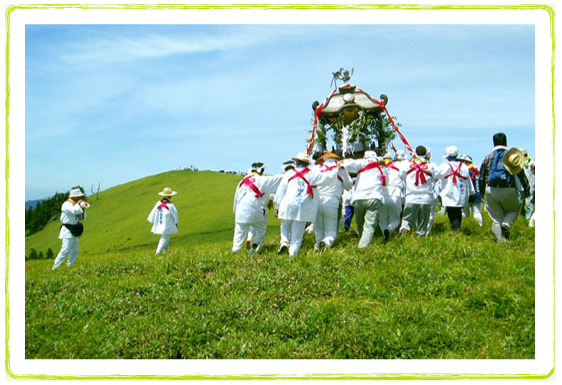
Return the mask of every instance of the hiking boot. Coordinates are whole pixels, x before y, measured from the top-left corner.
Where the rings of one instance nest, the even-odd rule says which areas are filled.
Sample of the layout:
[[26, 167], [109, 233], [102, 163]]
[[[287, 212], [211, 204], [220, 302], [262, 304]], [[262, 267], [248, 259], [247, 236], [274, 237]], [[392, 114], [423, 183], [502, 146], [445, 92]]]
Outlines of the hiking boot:
[[390, 231], [387, 229], [386, 228], [383, 232], [383, 242], [386, 243], [390, 241]]
[[510, 238], [510, 230], [508, 226], [506, 225], [501, 225], [501, 229], [502, 237], [509, 241]]

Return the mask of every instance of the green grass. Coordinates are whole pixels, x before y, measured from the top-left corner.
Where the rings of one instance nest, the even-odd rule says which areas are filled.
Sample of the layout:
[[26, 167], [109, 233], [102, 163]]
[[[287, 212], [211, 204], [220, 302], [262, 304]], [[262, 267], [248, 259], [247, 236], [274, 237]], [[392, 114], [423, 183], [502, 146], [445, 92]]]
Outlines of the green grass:
[[[25, 358], [67, 358], [100, 359], [127, 358], [162, 359], [184, 358], [346, 359], [533, 359], [535, 355], [534, 231], [519, 218], [513, 230], [513, 240], [502, 245], [494, 243], [487, 215], [483, 229], [472, 219], [463, 220], [463, 233], [450, 232], [446, 217], [438, 216], [430, 237], [422, 239], [412, 236], [394, 238], [385, 245], [379, 236], [367, 250], [357, 248], [358, 239], [353, 232], [342, 234], [334, 248], [323, 253], [313, 251], [313, 235], [306, 235], [301, 253], [295, 258], [277, 255], [279, 226], [272, 214], [264, 251], [254, 256], [230, 253], [234, 215], [230, 215], [234, 187], [239, 177], [200, 173], [172, 174], [177, 185], [181, 187], [180, 178], [193, 178], [183, 186], [195, 193], [197, 177], [217, 178], [216, 215], [207, 210], [210, 223], [206, 223], [197, 207], [205, 211], [206, 200], [195, 201], [182, 187], [176, 199], [180, 212], [180, 232], [172, 241], [170, 254], [153, 256], [158, 236], [150, 236], [148, 223], [136, 226], [129, 217], [122, 220], [131, 225], [131, 240], [119, 244], [118, 237], [110, 236], [101, 244], [87, 243], [86, 237], [106, 239], [98, 233], [106, 224], [97, 224], [93, 209], [97, 205], [101, 217], [107, 197], [92, 201], [92, 209], [76, 266], [69, 269], [63, 266], [54, 272], [50, 270], [52, 260], [26, 261], [26, 290]], [[128, 197], [135, 201], [145, 200], [149, 211], [155, 194], [147, 196], [132, 188]], [[163, 186], [156, 183], [152, 190], [158, 192]], [[147, 211], [137, 218], [146, 221]], [[114, 200], [113, 190], [105, 193]]]

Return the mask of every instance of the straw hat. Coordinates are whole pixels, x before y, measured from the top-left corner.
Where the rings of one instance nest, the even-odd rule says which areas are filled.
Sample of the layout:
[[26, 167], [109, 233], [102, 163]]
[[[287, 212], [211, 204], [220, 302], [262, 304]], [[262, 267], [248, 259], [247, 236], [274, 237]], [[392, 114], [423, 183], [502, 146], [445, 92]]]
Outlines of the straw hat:
[[79, 197], [83, 197], [84, 195], [80, 188], [75, 188], [70, 190], [69, 195], [70, 198]]
[[523, 170], [525, 161], [525, 156], [522, 151], [516, 148], [510, 148], [505, 154], [503, 158], [503, 163], [507, 171], [512, 175], [517, 175]]
[[341, 160], [341, 157], [334, 153], [330, 152], [327, 152], [322, 155], [322, 156], [318, 158], [317, 162], [322, 162], [326, 160], [326, 159], [330, 159]]
[[168, 196], [172, 196], [178, 193], [176, 191], [172, 191], [172, 189], [168, 187], [167, 187], [163, 189], [163, 191], [158, 193], [158, 195], [165, 196], [170, 197]]
[[299, 154], [291, 159], [305, 163], [310, 164], [311, 162], [309, 155], [305, 153], [302, 152], [298, 153]]

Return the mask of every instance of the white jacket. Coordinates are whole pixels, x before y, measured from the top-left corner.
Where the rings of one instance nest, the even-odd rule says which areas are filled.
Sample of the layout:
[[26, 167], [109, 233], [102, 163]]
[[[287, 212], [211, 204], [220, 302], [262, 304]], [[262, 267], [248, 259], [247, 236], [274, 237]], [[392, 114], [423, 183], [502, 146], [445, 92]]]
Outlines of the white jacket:
[[[245, 177], [238, 185], [236, 189], [234, 200], [233, 210], [235, 214], [235, 222], [240, 223], [254, 223], [264, 220], [269, 194], [275, 193], [284, 174], [269, 176], [261, 176], [256, 173]], [[256, 187], [259, 193], [252, 190], [251, 185]]]
[[[296, 169], [285, 172], [277, 190], [275, 194], [275, 203], [278, 210], [278, 218], [284, 220], [293, 220], [311, 222], [315, 221], [316, 217], [319, 199], [319, 195], [316, 185], [320, 181], [321, 176], [316, 168], [311, 168], [300, 166]], [[307, 183], [301, 178], [297, 176], [297, 171], [301, 173], [305, 171], [304, 178], [309, 182]]]
[[405, 166], [403, 162], [389, 162], [386, 166], [386, 186], [383, 187], [383, 195], [391, 197], [397, 197], [404, 198], [405, 194], [405, 183], [401, 176], [401, 172], [402, 172]]
[[383, 186], [383, 182], [386, 178], [386, 171], [384, 166], [377, 167], [362, 171], [366, 167], [374, 163], [378, 164], [377, 159], [345, 159], [343, 164], [346, 170], [351, 173], [357, 173], [356, 179], [352, 194], [352, 201], [372, 199], [376, 199], [383, 200], [383, 194], [382, 190]]
[[352, 186], [352, 182], [351, 178], [346, 170], [342, 168], [339, 171], [336, 166], [337, 162], [332, 159], [328, 159], [322, 164], [313, 167], [320, 174], [320, 178], [317, 183], [320, 202], [318, 203], [331, 207], [339, 207], [344, 189], [349, 190]]
[[[70, 199], [62, 204], [61, 208], [61, 212], [60, 221], [64, 224], [76, 224], [81, 221], [85, 219], [86, 215], [84, 211], [79, 204], [75, 203]], [[67, 239], [74, 238], [69, 229], [64, 226], [62, 226], [59, 233], [59, 239]]]
[[[153, 224], [151, 231], [155, 234], [174, 234], [178, 232], [178, 212], [174, 204], [169, 201], [163, 199], [163, 200], [157, 202], [147, 218], [148, 221]], [[164, 207], [164, 204], [168, 207]]]
[[405, 180], [406, 188], [405, 203], [420, 204], [435, 204], [434, 185], [441, 177], [441, 174], [438, 166], [432, 162], [425, 162], [417, 158], [415, 158], [409, 165], [409, 167], [403, 169], [400, 173], [401, 177]]
[[442, 205], [446, 207], [463, 207], [468, 204], [468, 200], [469, 196], [475, 193], [474, 187], [471, 180], [468, 167], [465, 164], [458, 161], [449, 161], [440, 165], [439, 169], [442, 176], [440, 190], [439, 194], [441, 198]]

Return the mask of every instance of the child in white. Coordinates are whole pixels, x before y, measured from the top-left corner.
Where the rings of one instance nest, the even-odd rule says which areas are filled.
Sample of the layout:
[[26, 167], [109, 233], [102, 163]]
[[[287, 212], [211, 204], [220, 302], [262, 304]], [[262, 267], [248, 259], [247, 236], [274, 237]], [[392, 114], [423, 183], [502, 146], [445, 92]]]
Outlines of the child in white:
[[72, 266], [75, 262], [79, 252], [78, 236], [73, 235], [69, 229], [64, 225], [75, 225], [86, 218], [85, 209], [90, 206], [81, 199], [85, 196], [79, 188], [75, 188], [70, 191], [69, 195], [69, 199], [62, 204], [60, 220], [63, 224], [60, 229], [59, 237], [62, 241], [61, 249], [55, 260], [52, 270], [54, 270], [62, 264], [68, 255], [67, 266]]
[[171, 197], [177, 193], [167, 186], [163, 191], [158, 193], [158, 195], [165, 197], [157, 202], [147, 218], [148, 221], [153, 224], [151, 231], [155, 234], [160, 234], [161, 236], [155, 255], [160, 253], [169, 251], [169, 247], [170, 235], [178, 232], [178, 212], [175, 206], [171, 201]]

